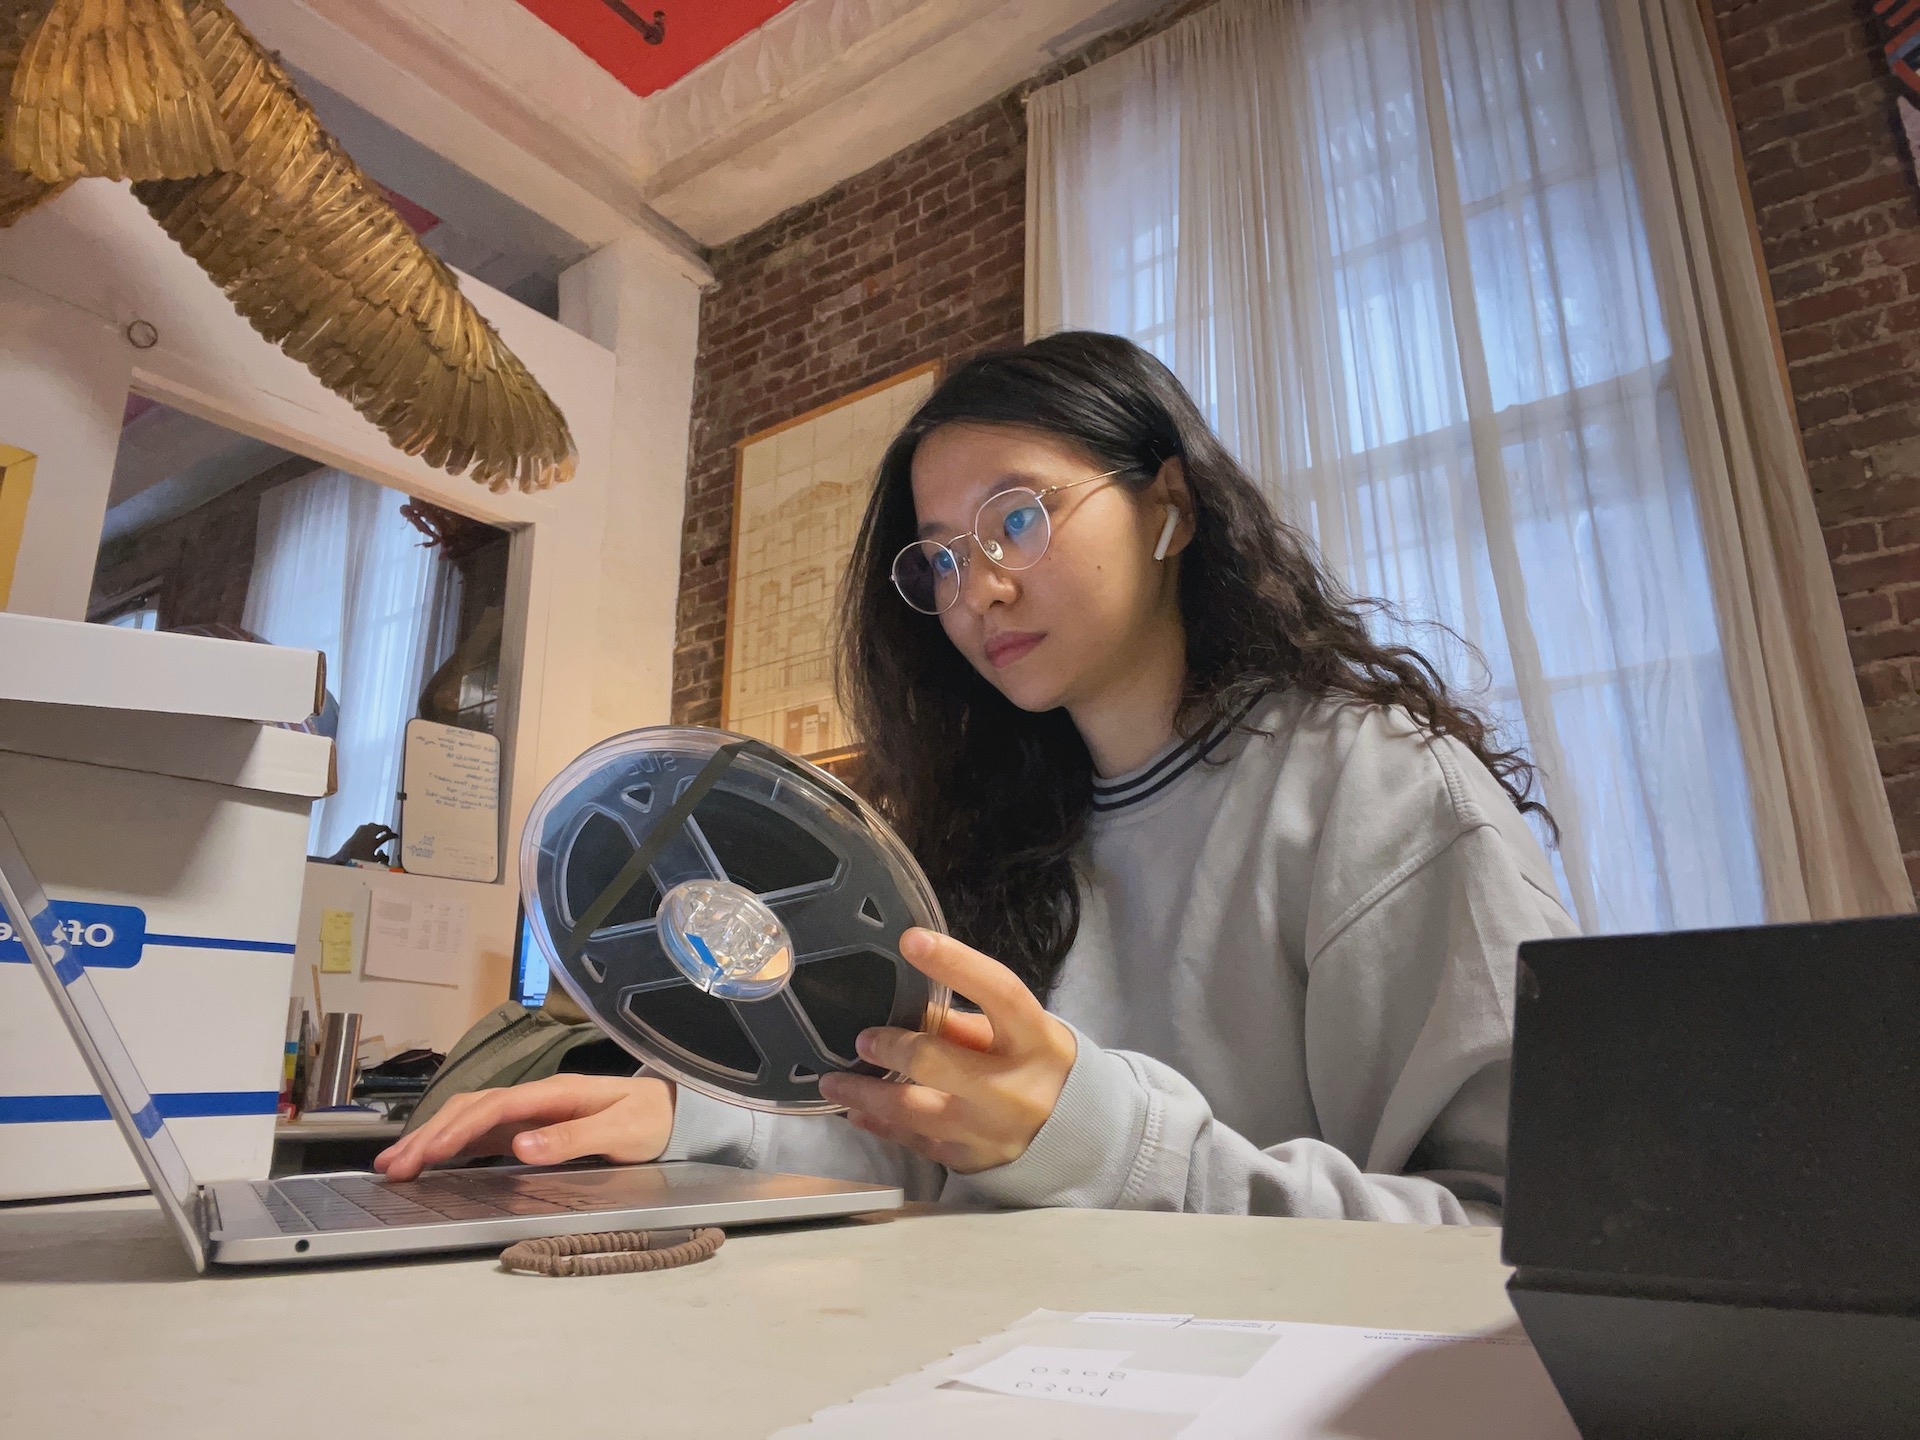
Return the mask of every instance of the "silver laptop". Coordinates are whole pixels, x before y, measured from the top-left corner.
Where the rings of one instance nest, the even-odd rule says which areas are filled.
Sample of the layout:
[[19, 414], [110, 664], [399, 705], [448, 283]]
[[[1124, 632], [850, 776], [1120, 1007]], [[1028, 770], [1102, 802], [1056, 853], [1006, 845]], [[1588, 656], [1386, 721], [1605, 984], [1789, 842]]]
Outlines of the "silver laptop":
[[259, 1182], [227, 1181], [197, 1186], [81, 962], [53, 935], [56, 918], [4, 815], [0, 815], [0, 902], [60, 1012], [128, 1145], [199, 1271], [211, 1264], [272, 1264], [505, 1246], [521, 1239], [574, 1233], [712, 1225], [736, 1226], [826, 1218], [900, 1207], [905, 1195], [897, 1188], [686, 1162], [546, 1169], [517, 1166], [428, 1172], [412, 1182], [391, 1182], [373, 1172], [331, 1173]]

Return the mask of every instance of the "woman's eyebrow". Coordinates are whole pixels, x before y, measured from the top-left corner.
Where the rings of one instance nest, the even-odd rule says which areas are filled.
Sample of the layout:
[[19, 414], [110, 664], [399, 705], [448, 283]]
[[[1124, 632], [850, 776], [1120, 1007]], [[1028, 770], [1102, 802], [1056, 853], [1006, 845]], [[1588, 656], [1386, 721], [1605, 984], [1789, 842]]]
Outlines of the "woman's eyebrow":
[[[1053, 482], [1045, 478], [1018, 471], [1010, 471], [999, 476], [995, 484], [983, 493], [981, 502], [1010, 488], [1028, 488], [1037, 492], [1044, 489]], [[963, 525], [952, 525], [937, 521], [927, 521], [919, 527], [917, 534], [920, 539], [930, 539], [963, 534], [967, 528]]]

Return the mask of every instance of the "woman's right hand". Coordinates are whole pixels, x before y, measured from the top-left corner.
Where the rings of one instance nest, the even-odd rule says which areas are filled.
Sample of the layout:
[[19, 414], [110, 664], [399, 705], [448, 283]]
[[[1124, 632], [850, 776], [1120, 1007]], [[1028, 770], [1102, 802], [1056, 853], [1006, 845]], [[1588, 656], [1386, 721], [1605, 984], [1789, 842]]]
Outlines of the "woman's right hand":
[[373, 1166], [393, 1181], [413, 1180], [424, 1168], [458, 1157], [511, 1154], [525, 1164], [552, 1165], [595, 1154], [621, 1164], [655, 1160], [664, 1149], [673, 1129], [675, 1092], [671, 1083], [645, 1075], [628, 1078], [565, 1074], [517, 1085], [462, 1093], [451, 1098], [427, 1123], [378, 1155]]

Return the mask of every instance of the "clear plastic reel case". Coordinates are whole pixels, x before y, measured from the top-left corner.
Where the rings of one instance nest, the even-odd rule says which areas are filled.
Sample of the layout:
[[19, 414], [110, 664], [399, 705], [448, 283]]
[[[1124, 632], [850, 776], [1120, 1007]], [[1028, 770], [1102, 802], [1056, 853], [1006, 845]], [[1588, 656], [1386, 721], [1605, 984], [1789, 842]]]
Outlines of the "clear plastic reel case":
[[[907, 927], [946, 928], [930, 885], [905, 846], [873, 810], [828, 773], [771, 747], [716, 729], [655, 726], [606, 740], [574, 761], [538, 798], [523, 835], [519, 876], [533, 934], [560, 983], [609, 1035], [651, 1068], [710, 1096], [769, 1112], [818, 1113], [838, 1110], [819, 1095], [819, 1076], [833, 1069], [880, 1074], [855, 1056], [854, 1038], [871, 1025], [937, 1030], [950, 996], [899, 957], [898, 942]], [[710, 784], [678, 825], [668, 815], [691, 787]], [[575, 931], [616, 893], [618, 897], [574, 947]], [[644, 847], [653, 852], [644, 868], [631, 863]]]

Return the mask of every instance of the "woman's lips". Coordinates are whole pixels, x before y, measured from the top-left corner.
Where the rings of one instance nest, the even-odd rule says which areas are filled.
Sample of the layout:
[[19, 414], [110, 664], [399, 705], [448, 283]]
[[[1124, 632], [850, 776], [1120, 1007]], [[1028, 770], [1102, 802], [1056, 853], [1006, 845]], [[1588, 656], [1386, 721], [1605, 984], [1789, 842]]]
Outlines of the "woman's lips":
[[1039, 644], [1044, 637], [1043, 633], [1029, 632], [1017, 632], [998, 635], [986, 642], [985, 653], [990, 663], [997, 668], [1004, 668], [1024, 656]]

